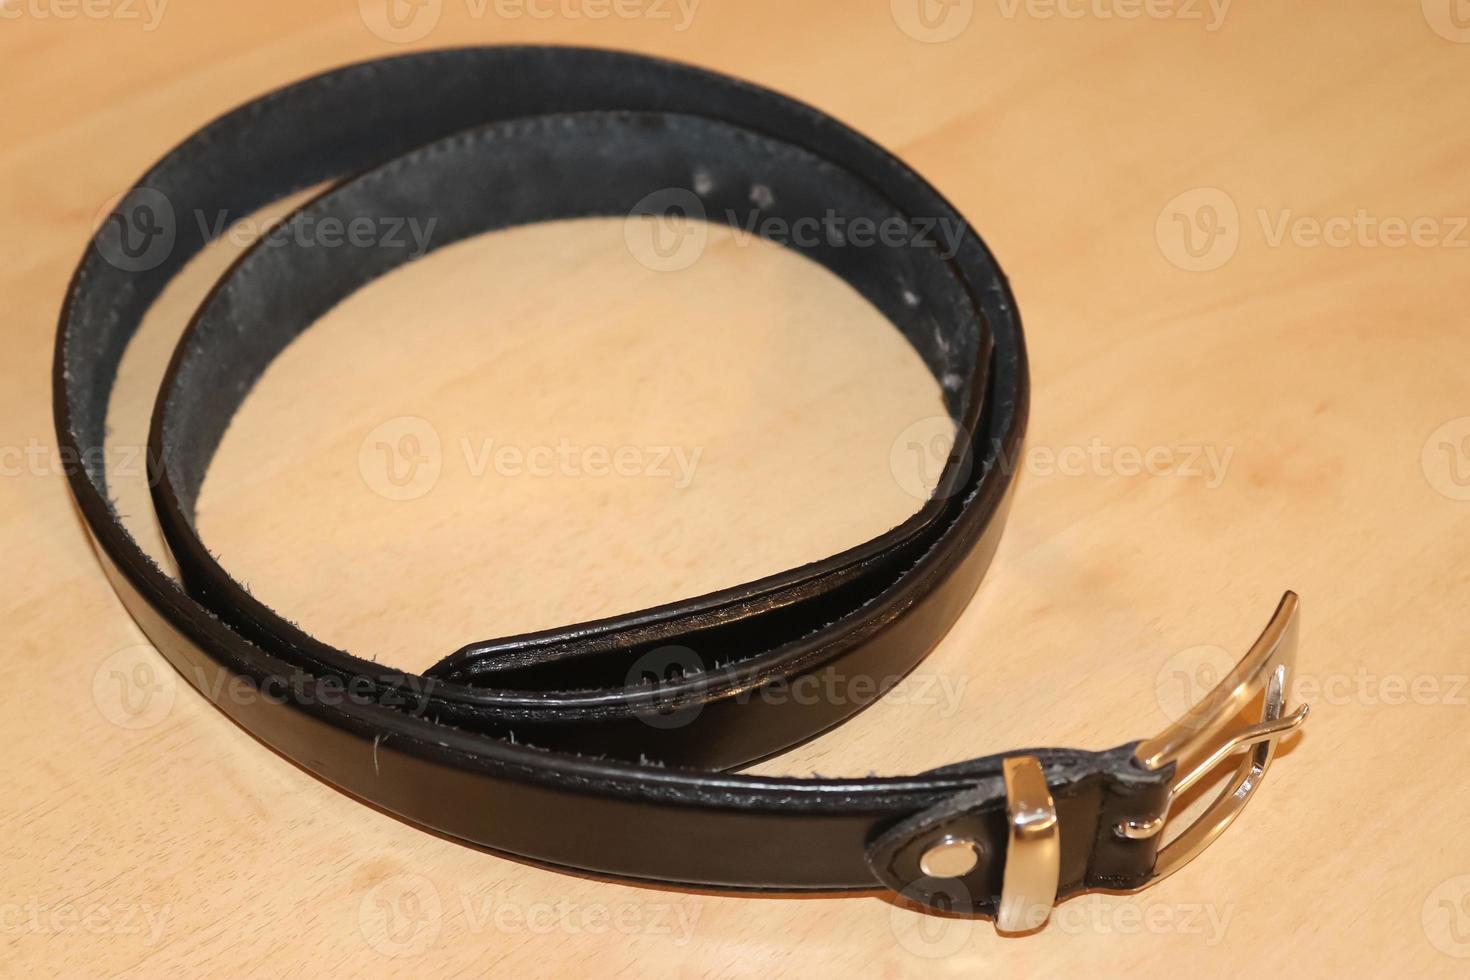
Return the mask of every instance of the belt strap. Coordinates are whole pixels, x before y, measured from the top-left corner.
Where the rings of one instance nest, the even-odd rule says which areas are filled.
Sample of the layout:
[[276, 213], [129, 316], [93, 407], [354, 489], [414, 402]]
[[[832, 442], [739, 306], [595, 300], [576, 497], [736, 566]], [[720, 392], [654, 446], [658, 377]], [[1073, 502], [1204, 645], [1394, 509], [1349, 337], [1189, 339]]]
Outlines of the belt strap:
[[[53, 382], [57, 431], [77, 504], [117, 593], [153, 643], [207, 698], [269, 746], [332, 784], [429, 829], [540, 862], [618, 877], [737, 889], [894, 890], [932, 908], [997, 914], [1019, 894], [1050, 900], [1091, 887], [1139, 888], [1156, 874], [1160, 826], [1168, 808], [1174, 758], [1141, 758], [1134, 743], [1106, 752], [1040, 750], [992, 756], [911, 776], [857, 779], [757, 777], [726, 772], [836, 726], [912, 669], [949, 628], [976, 589], [997, 545], [1013, 478], [1005, 465], [1021, 444], [1030, 392], [1017, 305], [990, 251], [950, 204], [896, 157], [812, 107], [737, 80], [660, 60], [589, 49], [494, 46], [421, 53], [352, 65], [287, 86], [228, 113], [176, 146], [126, 194], [83, 256], [62, 311]], [[357, 287], [416, 256], [380, 243], [311, 249], [289, 234], [245, 253], [202, 304], [175, 349], [153, 415], [148, 458], [156, 508], [183, 585], [164, 573], [121, 525], [109, 499], [103, 444], [106, 406], [124, 348], [163, 287], [226, 223], [175, 222], [164, 249], [130, 249], [128, 234], [167, 210], [238, 216], [325, 180], [334, 183], [286, 221], [395, 217], [434, 221], [433, 249], [486, 231], [544, 220], [662, 210], [671, 191], [714, 219], [758, 228], [762, 217], [863, 219], [965, 229], [953, 251], [914, 238], [857, 247], [829, 236], [785, 243], [842, 277], [888, 317], [935, 374], [958, 433], [933, 499], [899, 527], [838, 555], [735, 588], [608, 619], [463, 646], [420, 676], [391, 670], [316, 640], [254, 598], [207, 552], [194, 523], [196, 495], [223, 433], [253, 383], [290, 340]], [[820, 699], [762, 697], [762, 691], [806, 682], [870, 695]], [[228, 699], [220, 675], [275, 696]], [[1042, 885], [1018, 883], [1039, 867]]]

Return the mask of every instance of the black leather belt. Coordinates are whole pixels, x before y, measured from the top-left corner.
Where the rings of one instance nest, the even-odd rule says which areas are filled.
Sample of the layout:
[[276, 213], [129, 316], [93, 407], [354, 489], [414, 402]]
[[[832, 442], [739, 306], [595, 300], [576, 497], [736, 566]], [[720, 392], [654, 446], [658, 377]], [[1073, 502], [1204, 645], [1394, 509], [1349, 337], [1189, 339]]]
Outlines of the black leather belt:
[[[1047, 749], [985, 757], [912, 776], [854, 779], [756, 777], [722, 772], [782, 750], [841, 722], [911, 669], [950, 627], [976, 589], [997, 545], [1013, 479], [1004, 465], [1021, 443], [1028, 407], [1027, 367], [1016, 303], [991, 253], [948, 202], [898, 159], [826, 115], [781, 95], [692, 67], [586, 48], [494, 47], [428, 52], [358, 64], [308, 79], [250, 102], [187, 138], [147, 173], [101, 226], [74, 277], [61, 319], [53, 378], [57, 432], [75, 498], [118, 595], [155, 645], [191, 683], [266, 744], [331, 783], [414, 822], [470, 842], [554, 865], [635, 879], [745, 889], [892, 889], [929, 908], [994, 914], [1006, 930], [1036, 926], [1056, 899], [1090, 888], [1139, 888], [1180, 864], [1228, 822], [1255, 784], [1279, 736], [1303, 717], [1284, 713], [1284, 686], [1296, 629], [1291, 595], [1254, 649], [1214, 695], [1162, 737], [1101, 752]], [[291, 340], [352, 291], [417, 255], [378, 240], [307, 249], [285, 237], [247, 252], [204, 301], [175, 350], [153, 414], [149, 458], [155, 503], [184, 585], [163, 572], [121, 525], [109, 501], [103, 446], [106, 408], [123, 350], [153, 299], [220, 226], [169, 218], [194, 213], [239, 216], [321, 181], [337, 181], [286, 223], [414, 217], [434, 227], [431, 249], [493, 229], [558, 218], [631, 215], [672, 189], [717, 219], [757, 228], [768, 217], [963, 229], [952, 250], [915, 235], [859, 244], [831, 234], [784, 242], [844, 278], [900, 329], [939, 381], [959, 434], [931, 501], [897, 528], [840, 554], [748, 585], [600, 621], [464, 646], [421, 676], [392, 671], [316, 640], [253, 598], [209, 555], [194, 526], [195, 497], [220, 438], [253, 382]], [[1161, 850], [1170, 796], [1199, 776], [1179, 760], [1253, 749], [1212, 813]], [[805, 683], [867, 695], [813, 699], [762, 695]], [[1227, 737], [1229, 717], [1252, 699], [1265, 702], [1261, 723]], [[221, 675], [259, 690], [261, 698], [225, 697]]]

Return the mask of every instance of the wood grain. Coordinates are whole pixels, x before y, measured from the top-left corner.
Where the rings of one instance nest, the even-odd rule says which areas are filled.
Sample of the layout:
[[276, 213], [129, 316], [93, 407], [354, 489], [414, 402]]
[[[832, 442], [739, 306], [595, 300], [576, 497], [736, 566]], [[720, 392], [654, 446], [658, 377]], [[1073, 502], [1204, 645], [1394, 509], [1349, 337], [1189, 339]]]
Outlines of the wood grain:
[[[811, 2], [426, 2], [434, 24], [408, 43], [383, 39], [373, 2], [129, 3], [12, 0], [0, 10], [0, 72], [7, 92], [0, 177], [8, 351], [0, 364], [0, 537], [9, 682], [0, 695], [0, 730], [9, 745], [0, 812], [0, 964], [20, 974], [810, 975], [1064, 975], [1462, 973], [1470, 956], [1470, 805], [1457, 777], [1470, 744], [1470, 583], [1462, 541], [1470, 515], [1470, 338], [1466, 322], [1470, 37], [1447, 0], [1330, 5], [961, 0], [920, 21], [910, 1]], [[900, 152], [973, 218], [1010, 273], [1026, 320], [1035, 384], [1033, 423], [1012, 518], [992, 574], [958, 625], [911, 680], [840, 730], [758, 768], [766, 773], [893, 774], [1030, 744], [1102, 747], [1153, 733], [1221, 660], [1242, 651], [1286, 587], [1305, 600], [1300, 690], [1314, 715], [1237, 825], [1187, 870], [1143, 894], [1075, 899], [1036, 936], [1001, 939], [987, 923], [923, 918], [878, 897], [735, 897], [597, 883], [482, 854], [414, 829], [341, 795], [261, 748], [170, 673], [111, 596], [58, 477], [48, 395], [51, 342], [64, 287], [99, 210], [166, 148], [212, 116], [272, 86], [342, 62], [419, 47], [525, 41], [605, 45], [668, 55], [741, 75], [812, 101]], [[642, 607], [823, 556], [894, 524], [917, 506], [892, 458], [900, 433], [938, 411], [938, 389], [902, 339], [844, 285], [783, 251], [719, 233], [688, 270], [658, 273], [632, 261], [620, 222], [578, 222], [481, 237], [388, 276], [336, 309], [274, 365], [228, 435], [202, 496], [205, 539], [256, 592], [324, 637], [405, 667], [423, 667], [465, 640]], [[113, 462], [137, 446], [162, 362], [188, 313], [237, 246], [226, 243], [197, 260], [157, 306], [129, 354], [111, 409]], [[389, 500], [361, 452], [403, 417], [425, 420], [440, 443], [438, 482], [415, 500]], [[637, 449], [637, 474], [527, 476], [480, 465], [487, 446]], [[141, 478], [118, 487], [130, 528], [161, 552]], [[698, 460], [687, 480], [652, 466], [659, 449]]]

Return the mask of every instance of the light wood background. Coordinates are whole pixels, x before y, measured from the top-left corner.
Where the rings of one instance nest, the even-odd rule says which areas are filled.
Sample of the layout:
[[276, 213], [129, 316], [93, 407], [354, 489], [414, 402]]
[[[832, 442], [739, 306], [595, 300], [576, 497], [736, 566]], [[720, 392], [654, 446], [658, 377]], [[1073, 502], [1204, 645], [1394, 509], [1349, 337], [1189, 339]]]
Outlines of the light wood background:
[[[8, 681], [0, 694], [0, 965], [7, 974], [186, 974], [912, 976], [1450, 973], [1470, 967], [1470, 841], [1463, 773], [1470, 742], [1470, 338], [1465, 314], [1470, 264], [1470, 10], [1459, 0], [1209, 6], [1201, 2], [959, 0], [920, 21], [910, 0], [732, 1], [629, 3], [602, 20], [598, 0], [539, 4], [427, 0], [398, 41], [369, 3], [11, 0], [0, 8], [4, 356], [0, 361], [0, 575]], [[975, 220], [1011, 275], [1027, 325], [1036, 388], [1029, 448], [1006, 540], [980, 596], [912, 681], [839, 730], [760, 768], [763, 772], [894, 773], [1033, 744], [1103, 747], [1154, 733], [1221, 663], [1242, 652], [1286, 587], [1303, 594], [1302, 691], [1315, 713], [1237, 825], [1193, 865], [1151, 891], [1070, 901], [1038, 935], [1001, 939], [986, 922], [924, 918], [874, 896], [748, 898], [606, 884], [528, 867], [441, 840], [349, 799], [268, 752], [197, 697], [148, 647], [108, 589], [55, 471], [49, 388], [52, 336], [65, 285], [100, 209], [173, 143], [216, 114], [275, 85], [348, 61], [424, 46], [514, 41], [596, 44], [668, 55], [747, 77], [803, 98], [854, 124], [911, 161]], [[633, 261], [619, 221], [521, 230], [463, 243], [371, 286], [336, 310], [274, 365], [228, 435], [202, 500], [205, 539], [257, 593], [327, 639], [406, 667], [423, 667], [466, 640], [642, 607], [817, 558], [894, 524], [917, 506], [890, 451], [905, 430], [938, 412], [937, 388], [901, 339], [843, 285], [782, 251], [718, 234], [687, 271], [658, 273]], [[142, 539], [159, 548], [133, 454], [171, 338], [233, 248], [204, 255], [160, 303], [128, 357], [111, 413], [121, 506]], [[494, 446], [663, 447], [701, 455], [688, 486], [657, 468], [624, 478], [474, 471], [487, 440]], [[407, 416], [439, 438], [437, 483], [415, 500], [388, 500], [372, 447], [403, 435]]]

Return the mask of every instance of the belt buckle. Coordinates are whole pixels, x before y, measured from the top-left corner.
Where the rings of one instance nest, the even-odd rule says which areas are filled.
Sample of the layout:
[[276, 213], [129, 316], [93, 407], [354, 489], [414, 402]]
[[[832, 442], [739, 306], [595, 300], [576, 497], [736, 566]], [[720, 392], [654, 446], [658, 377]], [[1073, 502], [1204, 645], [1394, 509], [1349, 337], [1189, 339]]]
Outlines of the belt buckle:
[[[1204, 755], [1190, 769], [1175, 772], [1164, 813], [1150, 822], [1122, 821], [1112, 829], [1120, 837], [1145, 840], [1162, 833], [1176, 799], [1231, 754], [1251, 750], [1229, 781], [1203, 813], [1158, 852], [1152, 884], [1177, 871], [1213, 842], [1234, 820], [1254, 794], [1274, 756], [1278, 741], [1302, 725], [1310, 711], [1307, 703], [1286, 714], [1286, 703], [1299, 635], [1299, 598], [1287, 591], [1262, 633], [1247, 653], [1210, 692], [1163, 732], [1138, 744], [1133, 759], [1152, 771]], [[1028, 931], [1042, 925], [1056, 900], [1057, 844], [1055, 811], [1036, 758], [1027, 756], [1007, 760], [1006, 779], [1010, 836], [997, 929], [1007, 932]], [[1259, 697], [1263, 702], [1261, 721], [1228, 735], [1226, 727]]]

